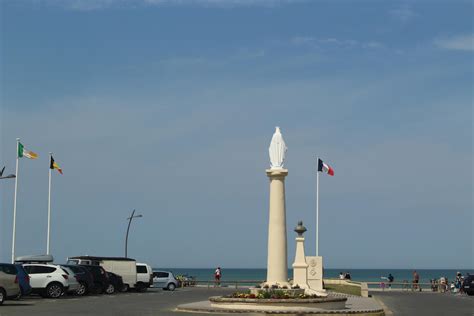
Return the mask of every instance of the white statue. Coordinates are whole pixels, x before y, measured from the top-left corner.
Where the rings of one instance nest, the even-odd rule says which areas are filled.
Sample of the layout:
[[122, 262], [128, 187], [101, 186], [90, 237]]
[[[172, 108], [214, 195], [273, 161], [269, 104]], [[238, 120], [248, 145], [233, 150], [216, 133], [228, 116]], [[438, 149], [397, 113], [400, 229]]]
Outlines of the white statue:
[[269, 149], [269, 152], [271, 169], [282, 169], [284, 165], [285, 155], [287, 148], [279, 127], [276, 127], [276, 131], [273, 135]]

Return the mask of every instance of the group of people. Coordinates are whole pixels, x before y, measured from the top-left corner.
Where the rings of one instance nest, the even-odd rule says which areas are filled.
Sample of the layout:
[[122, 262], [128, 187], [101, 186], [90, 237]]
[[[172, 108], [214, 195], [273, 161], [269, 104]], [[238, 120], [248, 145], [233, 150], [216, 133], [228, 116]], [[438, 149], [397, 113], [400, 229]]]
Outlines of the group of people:
[[431, 286], [432, 291], [458, 293], [462, 294], [464, 292], [463, 290], [464, 276], [458, 271], [453, 282], [449, 283], [449, 279], [445, 276], [443, 276], [438, 279], [434, 279], [430, 280]]
[[340, 272], [339, 277], [339, 279], [344, 280], [351, 280], [351, 276], [349, 272], [344, 272], [346, 273]]

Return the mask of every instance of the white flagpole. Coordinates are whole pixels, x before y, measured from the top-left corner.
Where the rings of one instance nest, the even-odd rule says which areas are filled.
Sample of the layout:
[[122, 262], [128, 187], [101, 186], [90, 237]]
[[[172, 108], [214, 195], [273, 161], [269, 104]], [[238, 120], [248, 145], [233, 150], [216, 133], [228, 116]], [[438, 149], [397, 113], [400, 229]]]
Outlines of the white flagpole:
[[316, 256], [319, 256], [319, 172], [319, 156], [318, 159], [317, 157], [318, 165], [317, 171], [316, 184], [317, 188], [316, 189]]
[[20, 138], [17, 138], [16, 157], [16, 163], [15, 184], [14, 196], [13, 217], [13, 222], [12, 243], [12, 248], [11, 259], [12, 263], [14, 263], [15, 257], [15, 245], [16, 225], [16, 220], [17, 200], [18, 183], [19, 169], [19, 146]]
[[[52, 171], [51, 166], [50, 164], [49, 169], [49, 180], [48, 199], [48, 214], [47, 233], [47, 254], [50, 254], [50, 238], [51, 218], [51, 178]], [[49, 163], [51, 164], [52, 154], [52, 152], [49, 152]]]

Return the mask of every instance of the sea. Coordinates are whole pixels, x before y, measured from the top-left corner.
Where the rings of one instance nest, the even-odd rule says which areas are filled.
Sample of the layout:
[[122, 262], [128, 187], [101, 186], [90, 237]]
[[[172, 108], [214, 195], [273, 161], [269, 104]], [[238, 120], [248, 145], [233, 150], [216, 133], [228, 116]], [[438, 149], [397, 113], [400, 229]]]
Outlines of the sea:
[[[340, 268], [336, 269], [324, 269], [324, 278], [339, 278], [339, 273], [349, 272], [353, 281], [380, 282], [382, 277], [386, 277], [391, 273], [394, 277], [396, 282], [402, 282], [405, 280], [411, 282], [412, 279], [413, 269], [356, 269]], [[222, 271], [222, 281], [237, 281], [258, 280], [262, 281], [266, 279], [266, 269], [241, 269], [221, 267]], [[458, 271], [464, 275], [468, 274], [474, 274], [474, 269], [417, 269], [421, 283], [429, 283], [431, 279], [438, 279], [443, 276], [448, 278], [450, 281], [454, 279]], [[213, 280], [215, 268], [161, 268], [153, 270], [159, 270], [172, 271], [174, 275], [182, 275], [194, 278], [199, 281], [204, 281]], [[288, 277], [292, 279], [293, 269], [288, 269]]]

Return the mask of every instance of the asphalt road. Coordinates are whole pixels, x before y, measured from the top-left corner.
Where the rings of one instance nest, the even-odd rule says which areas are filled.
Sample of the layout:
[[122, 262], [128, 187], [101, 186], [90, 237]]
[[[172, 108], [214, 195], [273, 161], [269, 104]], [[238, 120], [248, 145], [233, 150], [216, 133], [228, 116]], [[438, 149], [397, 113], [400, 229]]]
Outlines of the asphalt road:
[[392, 313], [385, 313], [389, 316], [394, 315], [441, 316], [474, 316], [474, 296], [456, 295], [444, 293], [421, 292], [393, 292], [387, 291], [385, 292], [378, 292], [372, 293], [373, 297], [382, 302]]
[[119, 293], [111, 295], [102, 295], [79, 297], [71, 296], [63, 297], [59, 299], [44, 299], [38, 296], [30, 296], [17, 301], [6, 301], [3, 306], [0, 306], [0, 316], [34, 315], [39, 316], [70, 315], [111, 315], [118, 316], [125, 315], [129, 316], [134, 315], [184, 315], [189, 316], [189, 313], [180, 313], [172, 311], [180, 304], [205, 300], [210, 296], [227, 294], [236, 290], [234, 289], [220, 288], [185, 288], [183, 289], [177, 289], [172, 292], [159, 289], [150, 289], [144, 293], [137, 293], [133, 292], [125, 293]]
[[[38, 296], [30, 296], [18, 301], [7, 301], [0, 308], [0, 316], [34, 315], [41, 316], [70, 315], [112, 315], [116, 316], [127, 315], [184, 315], [189, 316], [191, 313], [182, 313], [173, 311], [177, 305], [205, 300], [211, 296], [227, 294], [236, 290], [232, 288], [184, 288], [171, 292], [158, 289], [152, 289], [144, 293], [120, 293], [112, 295], [103, 295], [80, 297], [69, 296], [58, 299], [44, 299]], [[391, 292], [372, 292], [374, 297], [385, 305], [390, 311], [387, 316], [397, 315], [408, 316], [429, 316], [444, 315], [474, 316], [474, 296], [471, 297], [427, 292], [418, 293]]]

